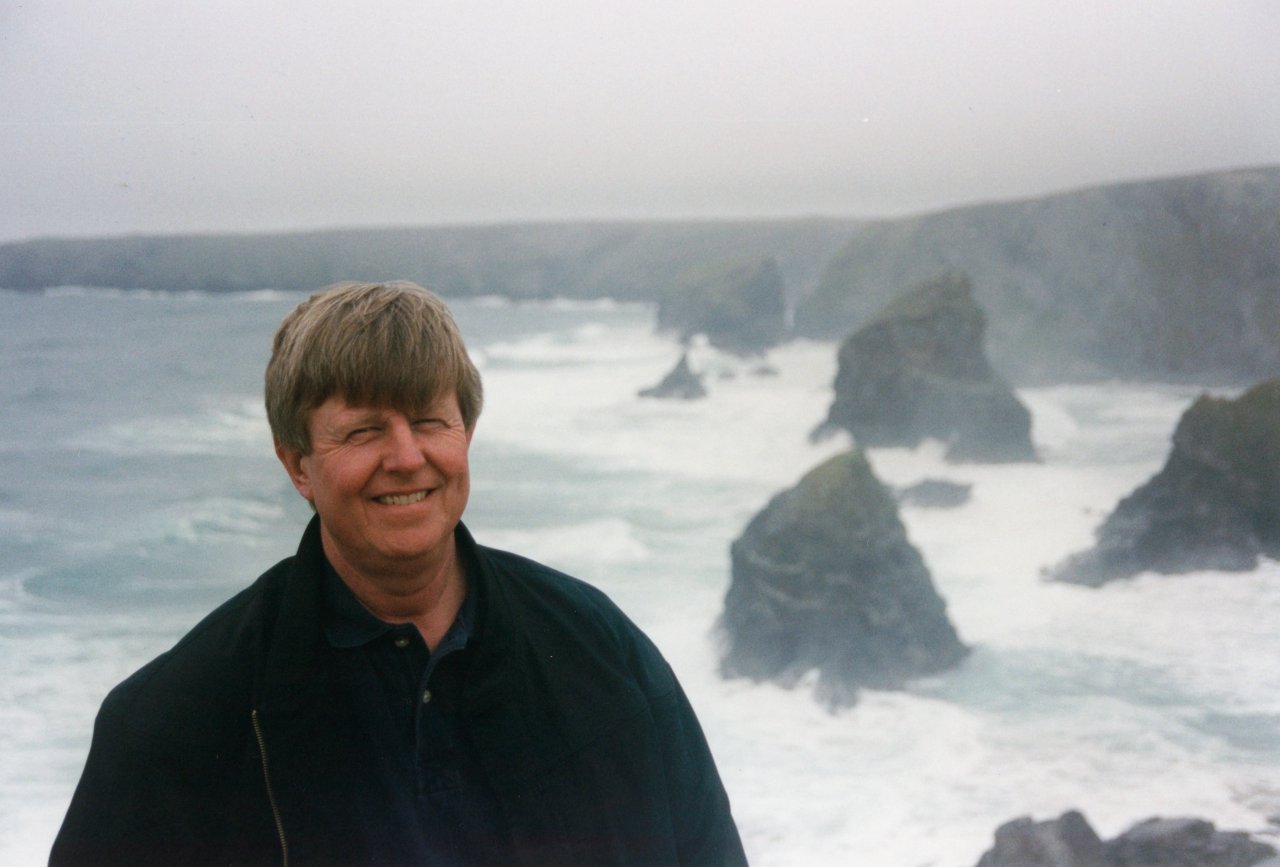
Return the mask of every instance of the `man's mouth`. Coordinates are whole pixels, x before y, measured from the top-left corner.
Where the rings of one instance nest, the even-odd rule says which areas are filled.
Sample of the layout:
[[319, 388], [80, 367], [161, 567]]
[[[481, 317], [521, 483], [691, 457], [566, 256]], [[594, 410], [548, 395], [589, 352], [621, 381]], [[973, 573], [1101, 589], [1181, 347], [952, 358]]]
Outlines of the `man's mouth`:
[[377, 502], [386, 505], [410, 505], [426, 498], [431, 491], [424, 489], [413, 493], [378, 496], [373, 499]]

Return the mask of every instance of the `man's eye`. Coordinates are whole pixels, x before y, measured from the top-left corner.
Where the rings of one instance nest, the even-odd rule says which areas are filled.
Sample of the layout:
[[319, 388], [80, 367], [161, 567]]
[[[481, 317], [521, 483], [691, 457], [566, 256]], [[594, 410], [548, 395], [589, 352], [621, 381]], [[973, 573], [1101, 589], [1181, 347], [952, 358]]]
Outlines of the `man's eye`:
[[367, 439], [374, 434], [376, 429], [372, 427], [362, 427], [349, 432], [346, 438], [349, 441], [361, 441]]

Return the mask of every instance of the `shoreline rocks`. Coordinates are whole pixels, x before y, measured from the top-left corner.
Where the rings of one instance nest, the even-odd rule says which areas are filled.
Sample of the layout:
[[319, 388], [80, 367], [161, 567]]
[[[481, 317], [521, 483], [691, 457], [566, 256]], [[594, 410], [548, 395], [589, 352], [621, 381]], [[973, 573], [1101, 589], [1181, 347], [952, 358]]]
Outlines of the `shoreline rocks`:
[[976, 867], [1252, 867], [1276, 856], [1275, 848], [1242, 832], [1218, 831], [1212, 822], [1196, 818], [1151, 818], [1138, 823], [1112, 840], [1102, 841], [1080, 812], [1072, 809], [1056, 819], [1037, 822], [1028, 817], [1021, 817], [1001, 825], [995, 833], [994, 845], [978, 861]]

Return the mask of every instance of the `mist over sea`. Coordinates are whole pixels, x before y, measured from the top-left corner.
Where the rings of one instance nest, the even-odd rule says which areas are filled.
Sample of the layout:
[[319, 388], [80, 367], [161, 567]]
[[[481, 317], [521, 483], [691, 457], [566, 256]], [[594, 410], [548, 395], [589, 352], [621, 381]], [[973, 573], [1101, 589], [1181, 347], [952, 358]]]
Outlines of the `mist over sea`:
[[[807, 441], [829, 406], [836, 361], [834, 344], [796, 341], [768, 354], [774, 376], [757, 375], [757, 364], [695, 347], [693, 365], [708, 372], [709, 397], [689, 403], [638, 399], [676, 362], [677, 345], [653, 332], [652, 308], [601, 303], [512, 304], [483, 300], [452, 303], [486, 383], [487, 402], [472, 447], [472, 498], [465, 520], [481, 542], [535, 557], [603, 588], [648, 632], [674, 666], [705, 726], [753, 864], [970, 867], [990, 845], [996, 826], [1021, 814], [1045, 819], [1078, 807], [1104, 838], [1152, 815], [1193, 815], [1276, 839], [1280, 824], [1280, 564], [1268, 560], [1253, 572], [1140, 577], [1095, 590], [1044, 582], [1039, 571], [1082, 547], [1115, 503], [1162, 466], [1176, 420], [1200, 389], [1184, 386], [1118, 383], [1022, 389], [1042, 463], [1003, 466], [948, 466], [934, 444], [868, 453], [880, 479], [896, 486], [934, 477], [972, 484], [973, 499], [958, 509], [903, 508], [902, 517], [971, 653], [960, 668], [898, 692], [864, 692], [858, 706], [832, 714], [814, 701], [807, 683], [791, 690], [718, 677], [715, 625], [729, 581], [728, 545], [767, 500], [849, 441]], [[275, 461], [259, 395], [271, 333], [301, 295], [268, 292], [226, 295], [65, 290], [0, 296], [0, 864], [42, 864], [83, 765], [95, 712], [107, 689], [172, 643], [203, 615], [294, 549], [309, 512]]]

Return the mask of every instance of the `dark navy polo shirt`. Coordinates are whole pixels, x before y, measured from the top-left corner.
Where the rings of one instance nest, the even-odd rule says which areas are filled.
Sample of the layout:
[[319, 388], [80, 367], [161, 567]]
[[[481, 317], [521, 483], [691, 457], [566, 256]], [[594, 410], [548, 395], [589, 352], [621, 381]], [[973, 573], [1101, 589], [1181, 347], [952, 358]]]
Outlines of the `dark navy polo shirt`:
[[469, 589], [457, 617], [433, 653], [429, 650], [413, 623], [393, 624], [378, 619], [356, 597], [326, 561], [324, 583], [324, 631], [337, 660], [338, 674], [362, 729], [369, 734], [368, 751], [377, 758], [369, 770], [387, 790], [398, 827], [418, 828], [417, 851], [404, 853], [404, 864], [459, 864], [490, 863], [499, 860], [504, 836], [472, 742], [461, 724], [459, 706], [462, 683], [470, 653], [467, 648], [476, 633], [477, 595]]

